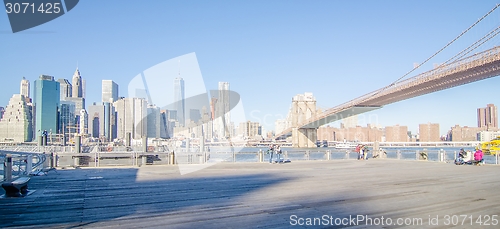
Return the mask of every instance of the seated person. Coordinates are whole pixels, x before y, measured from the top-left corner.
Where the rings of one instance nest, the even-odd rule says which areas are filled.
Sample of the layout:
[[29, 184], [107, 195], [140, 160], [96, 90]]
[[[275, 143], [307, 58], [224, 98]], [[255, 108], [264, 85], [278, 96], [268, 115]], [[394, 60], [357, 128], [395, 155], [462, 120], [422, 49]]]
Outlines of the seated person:
[[472, 158], [473, 156], [471, 151], [469, 149], [466, 153], [465, 157], [463, 158], [463, 162], [466, 163], [467, 163], [471, 162], [473, 158]]
[[483, 154], [482, 150], [479, 149], [478, 148], [474, 154], [474, 159], [476, 164], [477, 162], [477, 164], [483, 162]]
[[464, 163], [464, 159], [466, 156], [467, 152], [462, 148], [458, 154], [458, 156], [455, 161], [455, 164], [460, 165]]

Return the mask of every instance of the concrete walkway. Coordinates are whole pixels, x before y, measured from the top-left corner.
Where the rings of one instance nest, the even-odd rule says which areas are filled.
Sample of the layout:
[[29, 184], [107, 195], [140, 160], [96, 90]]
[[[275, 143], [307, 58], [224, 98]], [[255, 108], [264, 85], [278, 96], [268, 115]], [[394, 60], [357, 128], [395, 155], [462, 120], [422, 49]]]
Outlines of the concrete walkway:
[[[51, 171], [47, 176], [32, 177], [29, 188], [37, 191], [25, 198], [0, 198], [0, 227], [31, 228], [267, 228], [308, 227], [307, 223], [315, 224], [314, 228], [349, 226], [362, 228], [371, 223], [372, 227], [397, 228], [404, 226], [415, 228], [427, 227], [436, 223], [442, 228], [455, 224], [461, 227], [484, 227], [484, 223], [490, 224], [492, 229], [500, 227], [500, 166], [458, 166], [443, 163], [394, 160], [387, 159], [363, 161], [308, 161], [283, 164], [253, 163], [221, 163], [194, 173], [180, 176], [178, 166], [147, 166], [139, 168], [88, 168]], [[454, 223], [452, 217], [459, 218]], [[371, 220], [362, 220], [362, 216]], [[483, 225], [479, 225], [479, 216]]]

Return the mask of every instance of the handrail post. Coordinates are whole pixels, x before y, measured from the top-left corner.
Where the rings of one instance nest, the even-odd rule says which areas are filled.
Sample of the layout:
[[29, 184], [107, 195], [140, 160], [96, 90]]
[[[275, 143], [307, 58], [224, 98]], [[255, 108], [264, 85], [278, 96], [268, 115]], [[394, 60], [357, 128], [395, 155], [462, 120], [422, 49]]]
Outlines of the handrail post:
[[8, 182], [12, 180], [12, 155], [10, 154], [6, 154], [4, 165], [4, 180]]
[[32, 162], [33, 158], [32, 160], [33, 155], [29, 154], [28, 153], [26, 160], [26, 175], [30, 175], [32, 170]]

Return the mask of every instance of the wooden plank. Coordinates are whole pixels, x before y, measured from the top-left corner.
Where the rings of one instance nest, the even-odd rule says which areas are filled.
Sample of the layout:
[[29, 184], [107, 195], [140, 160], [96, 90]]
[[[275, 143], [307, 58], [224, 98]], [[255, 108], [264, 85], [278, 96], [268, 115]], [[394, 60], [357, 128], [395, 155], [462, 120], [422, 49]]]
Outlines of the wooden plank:
[[138, 168], [91, 168], [64, 170], [50, 173], [46, 176], [32, 177], [29, 189], [36, 189], [36, 193], [24, 198], [6, 198], [0, 200], [0, 226], [44, 228], [48, 227], [119, 228], [147, 227], [152, 228], [221, 228], [276, 228], [292, 226], [291, 216], [317, 218], [324, 215], [340, 218], [361, 215], [373, 217], [412, 218], [422, 218], [425, 225], [429, 223], [429, 215], [440, 215], [442, 227], [444, 215], [462, 214], [473, 215], [500, 215], [500, 197], [497, 193], [500, 166], [462, 166], [433, 162], [386, 160], [375, 160], [363, 161], [348, 160], [344, 161], [307, 161], [278, 165], [263, 163], [221, 163], [194, 173], [180, 176], [177, 166], [145, 166]]

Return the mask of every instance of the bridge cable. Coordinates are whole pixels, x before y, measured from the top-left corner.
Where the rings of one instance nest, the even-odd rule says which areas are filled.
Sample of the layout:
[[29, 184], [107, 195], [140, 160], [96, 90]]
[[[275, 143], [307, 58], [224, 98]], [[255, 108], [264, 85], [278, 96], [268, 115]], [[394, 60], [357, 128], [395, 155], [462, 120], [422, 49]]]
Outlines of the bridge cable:
[[407, 76], [426, 63], [437, 55], [469, 31], [484, 19], [488, 16], [500, 6], [500, 4], [497, 4], [496, 6], [487, 13], [470, 26], [459, 35], [452, 40], [439, 50], [424, 61], [408, 72], [399, 78], [389, 85], [382, 88], [374, 92], [368, 93], [373, 95], [369, 96], [366, 94], [368, 97], [358, 103], [362, 103], [371, 97], [372, 97], [393, 86]]
[[[393, 86], [404, 78], [429, 61], [464, 35], [483, 20], [497, 9], [500, 5], [500, 4], [496, 4], [494, 8], [480, 18], [474, 23], [465, 30], [451, 41], [446, 44], [446, 45], [429, 57], [424, 61], [402, 76], [389, 85], [382, 88], [378, 90], [374, 91], [352, 100], [346, 104], [348, 108], [354, 101], [363, 97], [366, 96], [366, 98], [362, 99], [358, 104], [362, 103], [368, 99], [376, 95]], [[472, 51], [476, 49], [500, 33], [500, 26], [495, 29], [477, 41], [448, 60], [444, 63], [438, 67], [441, 67], [448, 63], [459, 56], [460, 59]], [[323, 112], [323, 114], [330, 113], [333, 109], [328, 109]], [[472, 48], [473, 46], [479, 44], [477, 43], [482, 42], [476, 47]], [[482, 39], [486, 39], [485, 41], [481, 42]], [[489, 36], [494, 33], [491, 37], [487, 38]]]
[[498, 27], [491, 31], [486, 35], [481, 38], [471, 45], [454, 56], [445, 62], [441, 64], [438, 68], [443, 66], [451, 62], [455, 59], [460, 59], [464, 57], [468, 54], [474, 50], [478, 48], [485, 43], [493, 38], [500, 33], [500, 26], [498, 26]]
[[465, 30], [451, 41], [443, 47], [438, 51], [428, 58], [423, 62], [420, 64], [395, 81], [392, 85], [398, 82], [405, 77], [410, 74], [418, 68], [420, 67], [434, 57], [445, 49], [457, 40], [474, 27], [485, 18], [488, 16], [500, 6], [500, 4], [498, 4], [486, 14], [475, 22], [475, 23]]

